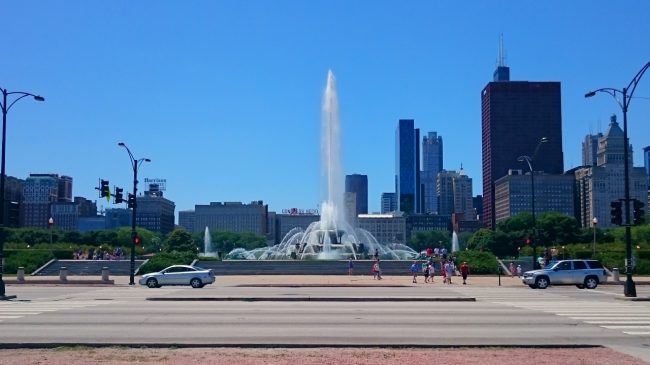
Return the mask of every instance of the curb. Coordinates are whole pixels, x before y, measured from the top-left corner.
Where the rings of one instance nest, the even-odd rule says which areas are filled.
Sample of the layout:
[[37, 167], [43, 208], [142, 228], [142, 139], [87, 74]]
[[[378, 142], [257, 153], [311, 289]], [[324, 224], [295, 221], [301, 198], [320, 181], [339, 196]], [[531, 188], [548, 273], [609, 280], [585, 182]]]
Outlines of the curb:
[[492, 348], [515, 349], [519, 348], [538, 349], [575, 349], [604, 348], [607, 346], [588, 344], [523, 344], [519, 345], [501, 344], [471, 345], [473, 344], [453, 345], [409, 344], [376, 344], [372, 343], [366, 344], [362, 343], [346, 344], [299, 344], [297, 343], [289, 345], [285, 344], [264, 343], [260, 344], [252, 343], [223, 343], [219, 344], [209, 343], [134, 343], [130, 342], [120, 343], [50, 343], [0, 343], [0, 349], [49, 349], [82, 347], [97, 348], [108, 348], [112, 347], [141, 349], [146, 348], [154, 348], [158, 349], [165, 348], [247, 348], [251, 349], [262, 348], [308, 349], [315, 348], [364, 348], [387, 349], [408, 349], [412, 348], [425, 349], [458, 349], [465, 348], [488, 349]]
[[306, 296], [302, 297], [292, 297], [288, 298], [282, 297], [149, 297], [145, 300], [152, 301], [222, 301], [220, 302], [231, 301], [262, 302], [301, 302], [305, 301], [318, 302], [476, 302], [476, 298], [470, 297], [315, 297]]
[[5, 283], [9, 284], [22, 285], [40, 285], [44, 284], [57, 285], [104, 285], [115, 285], [114, 280], [103, 281], [101, 280], [68, 280], [64, 281], [58, 280], [41, 280], [36, 279], [32, 280], [27, 280], [23, 281], [13, 280], [5, 280]]

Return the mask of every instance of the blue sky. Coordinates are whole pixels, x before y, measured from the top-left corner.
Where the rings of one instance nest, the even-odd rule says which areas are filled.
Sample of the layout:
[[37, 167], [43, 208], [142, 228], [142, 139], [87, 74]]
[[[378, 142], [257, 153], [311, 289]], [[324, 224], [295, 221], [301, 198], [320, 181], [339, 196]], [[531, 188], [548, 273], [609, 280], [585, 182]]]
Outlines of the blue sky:
[[[130, 190], [132, 175], [127, 155], [116, 143], [125, 142], [137, 157], [149, 157], [153, 162], [141, 166], [140, 178], [167, 178], [167, 197], [176, 202], [176, 211], [215, 201], [241, 201], [264, 200], [275, 211], [293, 207], [315, 209], [320, 203], [320, 106], [328, 68], [336, 74], [341, 114], [344, 173], [368, 174], [370, 211], [378, 211], [380, 193], [394, 190], [394, 135], [399, 118], [413, 118], [422, 132], [437, 131], [444, 139], [444, 168], [457, 170], [461, 164], [474, 180], [474, 194], [481, 194], [481, 126], [480, 91], [492, 77], [497, 55], [499, 36], [503, 32], [512, 80], [561, 81], [565, 170], [581, 164], [581, 142], [587, 133], [606, 130], [610, 115], [621, 110], [610, 96], [603, 94], [585, 100], [584, 92], [601, 87], [624, 88], [650, 57], [650, 0], [618, 1], [342, 1], [4, 1], [2, 2], [2, 43], [0, 57], [0, 87], [44, 95], [44, 104], [22, 99], [8, 114], [6, 174], [23, 178], [32, 173], [58, 173], [74, 177], [73, 195], [97, 199], [98, 177]], [[629, 110], [629, 131], [636, 165], [642, 165], [641, 148], [650, 144], [650, 75], [643, 77], [635, 95]], [[99, 199], [100, 207], [115, 207]]]

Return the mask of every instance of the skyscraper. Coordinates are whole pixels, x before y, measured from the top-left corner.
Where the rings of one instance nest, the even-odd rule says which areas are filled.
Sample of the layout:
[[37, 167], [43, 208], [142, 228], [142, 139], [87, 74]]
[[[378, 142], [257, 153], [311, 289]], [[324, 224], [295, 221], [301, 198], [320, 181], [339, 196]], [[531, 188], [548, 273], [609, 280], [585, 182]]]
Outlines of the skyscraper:
[[[579, 168], [574, 171], [576, 181], [578, 206], [578, 213], [576, 217], [583, 227], [590, 227], [594, 218], [598, 218], [598, 227], [612, 227], [610, 216], [610, 202], [621, 200], [624, 196], [625, 186], [623, 177], [625, 168], [625, 162], [624, 158], [625, 148], [624, 134], [613, 115], [610, 120], [609, 128], [599, 140], [597, 158], [597, 166], [591, 166]], [[629, 188], [630, 198], [638, 200], [646, 205], [648, 198], [648, 176], [643, 167], [633, 167], [633, 155], [632, 146], [628, 145]]]
[[429, 132], [428, 136], [424, 136], [422, 140], [422, 162], [421, 182], [423, 186], [424, 194], [424, 205], [423, 212], [434, 214], [438, 212], [438, 196], [436, 190], [436, 177], [439, 172], [443, 170], [443, 141], [441, 136], [438, 136], [436, 132]]
[[50, 205], [57, 201], [59, 197], [58, 191], [59, 185], [59, 174], [31, 174], [25, 181], [23, 195], [22, 220], [24, 227], [33, 227], [48, 228], [48, 221], [51, 216]]
[[383, 214], [396, 211], [397, 207], [396, 200], [396, 194], [392, 192], [386, 192], [381, 194], [381, 213]]
[[395, 182], [397, 206], [397, 210], [407, 213], [421, 213], [423, 204], [422, 189], [420, 181], [420, 168], [419, 129], [414, 129], [414, 119], [400, 119], [398, 125], [396, 132], [396, 171]]
[[450, 216], [454, 213], [460, 213], [472, 220], [475, 215], [473, 206], [472, 183], [472, 179], [468, 177], [462, 167], [460, 171], [443, 171], [438, 174], [437, 179], [437, 189], [439, 197], [439, 210], [438, 214], [446, 216]]
[[[561, 91], [559, 82], [544, 82], [510, 81], [502, 77], [497, 79], [495, 71], [495, 81], [487, 83], [481, 94], [482, 110], [482, 144], [483, 190], [484, 201], [482, 218], [484, 226], [491, 228], [495, 227], [494, 194], [494, 182], [507, 174], [509, 169], [525, 168], [523, 164], [517, 160], [520, 155], [534, 157], [533, 166], [534, 170], [554, 174], [563, 174], [563, 163], [561, 119]], [[541, 145], [537, 156], [532, 156], [542, 137], [547, 137], [548, 142]]]
[[585, 140], [582, 144], [582, 166], [596, 166], [597, 162], [598, 140], [603, 137], [603, 133], [599, 133], [595, 135], [589, 135], [585, 136]]
[[646, 146], [644, 147], [643, 148], [643, 167], [645, 167], [645, 172], [648, 176], [648, 187], [650, 190], [650, 146]]
[[345, 193], [350, 192], [356, 194], [356, 212], [355, 217], [359, 214], [368, 214], [368, 182], [367, 175], [353, 174], [351, 175], [346, 175], [345, 180]]

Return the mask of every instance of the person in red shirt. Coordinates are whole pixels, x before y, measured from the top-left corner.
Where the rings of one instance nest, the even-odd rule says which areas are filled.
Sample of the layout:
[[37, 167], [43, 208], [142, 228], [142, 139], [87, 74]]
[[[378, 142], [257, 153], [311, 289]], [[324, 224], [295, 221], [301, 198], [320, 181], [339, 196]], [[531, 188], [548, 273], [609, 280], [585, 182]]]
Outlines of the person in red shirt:
[[460, 267], [460, 271], [463, 279], [463, 285], [466, 285], [466, 280], [469, 273], [469, 267], [467, 263], [468, 262], [463, 262]]

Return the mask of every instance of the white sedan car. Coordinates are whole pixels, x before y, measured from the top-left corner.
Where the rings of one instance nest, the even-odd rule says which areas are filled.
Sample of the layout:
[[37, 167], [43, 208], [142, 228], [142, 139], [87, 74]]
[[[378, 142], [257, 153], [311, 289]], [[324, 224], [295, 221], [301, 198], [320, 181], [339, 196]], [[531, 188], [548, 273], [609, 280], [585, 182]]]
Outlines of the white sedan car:
[[145, 285], [150, 288], [157, 288], [164, 285], [189, 285], [195, 288], [201, 288], [207, 284], [212, 284], [215, 280], [214, 273], [210, 270], [188, 265], [174, 265], [157, 272], [149, 273], [142, 276], [139, 280], [139, 285]]

